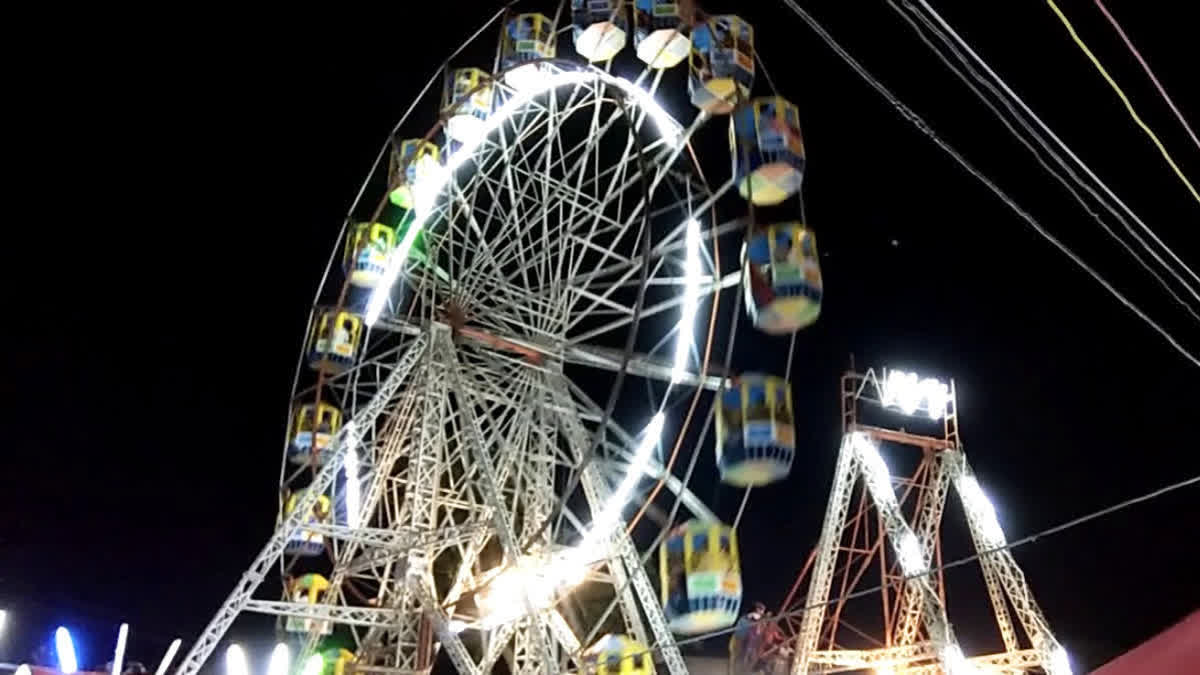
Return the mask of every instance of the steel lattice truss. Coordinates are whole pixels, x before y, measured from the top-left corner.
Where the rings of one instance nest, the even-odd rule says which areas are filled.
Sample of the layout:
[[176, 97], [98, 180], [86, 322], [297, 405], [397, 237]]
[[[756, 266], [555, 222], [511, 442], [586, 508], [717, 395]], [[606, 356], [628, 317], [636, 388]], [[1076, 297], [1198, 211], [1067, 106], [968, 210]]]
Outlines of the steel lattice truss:
[[[803, 603], [784, 607], [784, 611], [801, 618], [788, 623], [794, 635], [792, 675], [816, 672], [840, 672], [873, 669], [877, 672], [928, 673], [1026, 672], [1038, 668], [1050, 674], [1069, 673], [1063, 653], [1010, 552], [993, 510], [968, 464], [959, 438], [956, 402], [952, 383], [939, 437], [925, 436], [863, 424], [859, 422], [861, 404], [879, 405], [887, 402], [886, 385], [870, 370], [864, 375], [849, 373], [843, 377], [842, 404], [844, 433], [820, 540], [800, 579], [808, 578], [808, 591]], [[952, 487], [961, 502], [1005, 649], [1002, 653], [970, 658], [964, 657], [947, 614], [941, 554], [942, 515]], [[843, 611], [857, 589], [875, 586], [862, 581], [872, 569], [882, 573], [883, 635], [871, 635], [849, 622]], [[912, 473], [892, 474], [878, 451], [880, 441], [920, 450], [921, 462]], [[1014, 613], [1029, 647], [1022, 647], [1012, 616]], [[866, 641], [878, 646], [853, 650], [844, 645]]]
[[[710, 244], [744, 223], [717, 224], [711, 210], [733, 182], [712, 189], [695, 176], [686, 143], [707, 117], [686, 129], [646, 108], [646, 100], [597, 72], [531, 98], [487, 135], [428, 205], [423, 233], [388, 300], [388, 312], [373, 326], [355, 366], [296, 389], [296, 401], [318, 399], [338, 405], [348, 421], [325, 448], [319, 466], [284, 465], [284, 488], [307, 487], [181, 665], [180, 674], [197, 673], [242, 611], [303, 619], [310, 628], [300, 659], [315, 647], [324, 629], [350, 636], [361, 672], [425, 673], [443, 649], [461, 674], [489, 673], [502, 658], [512, 673], [553, 673], [576, 668], [580, 650], [609, 626], [654, 646], [672, 675], [687, 672], [638, 549], [619, 517], [585, 576], [586, 586], [616, 604], [609, 620], [570, 610], [565, 601], [543, 608], [526, 595], [520, 616], [497, 625], [476, 625], [478, 592], [487, 590], [491, 570], [576, 542], [613, 495], [612, 483], [632, 470], [663, 481], [692, 513], [711, 518], [708, 508], [652, 460], [631, 466], [641, 426], [670, 400], [721, 387], [724, 380], [703, 371], [695, 344], [685, 373], [673, 373], [673, 322], [684, 299], [685, 224], [692, 218], [703, 223], [705, 273], [693, 287], [703, 301], [737, 285], [738, 273], [716, 268]], [[316, 604], [256, 591], [276, 565], [285, 578], [305, 563], [284, 555], [285, 543], [302, 531], [322, 536], [327, 546], [329, 588]], [[355, 524], [303, 522], [320, 493], [339, 498], [337, 478], [350, 451], [356, 455], [362, 494]], [[615, 389], [623, 403], [618, 415], [606, 416], [604, 397]], [[584, 466], [596, 437], [600, 456]], [[631, 352], [622, 347], [633, 329], [637, 331]], [[563, 492], [577, 473], [578, 489]], [[500, 99], [517, 95], [499, 86]]]

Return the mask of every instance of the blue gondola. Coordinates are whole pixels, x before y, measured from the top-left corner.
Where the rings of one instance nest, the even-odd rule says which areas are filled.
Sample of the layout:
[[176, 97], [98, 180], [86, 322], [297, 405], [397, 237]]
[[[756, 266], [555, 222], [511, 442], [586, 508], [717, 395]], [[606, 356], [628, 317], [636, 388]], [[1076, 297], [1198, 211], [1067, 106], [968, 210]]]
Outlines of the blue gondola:
[[799, 122], [799, 113], [797, 107], [781, 97], [756, 98], [738, 108], [731, 114], [730, 141], [734, 176], [738, 184], [740, 195], [763, 207], [778, 204], [800, 191], [805, 163], [805, 155]]
[[574, 43], [576, 52], [590, 62], [601, 62], [611, 60], [627, 43], [628, 23], [621, 0], [572, 0], [572, 16]]
[[788, 334], [813, 324], [819, 316], [823, 294], [823, 285], [814, 233], [799, 223], [781, 223], [760, 228], [751, 235], [743, 250], [743, 285], [747, 311], [757, 329], [776, 336]]
[[446, 119], [445, 132], [447, 136], [462, 143], [470, 143], [477, 139], [484, 129], [484, 125], [493, 108], [493, 89], [490, 75], [477, 68], [459, 68], [448, 72], [445, 79], [442, 98], [443, 115]]
[[721, 523], [690, 520], [672, 531], [660, 546], [660, 569], [663, 607], [670, 627], [676, 634], [691, 635], [725, 628], [734, 624], [738, 617], [742, 593], [736, 532]]
[[689, 55], [690, 48], [689, 32], [694, 20], [694, 13], [691, 9], [692, 2], [671, 2], [663, 0], [634, 0], [635, 45], [638, 58], [652, 68], [663, 69], [674, 67]]
[[743, 375], [721, 394], [721, 401], [716, 411], [716, 465], [721, 475], [721, 482], [746, 488], [750, 486], [765, 485], [784, 479], [792, 469], [792, 461], [796, 456], [796, 430], [792, 415], [792, 389], [783, 378], [764, 375]]
[[732, 387], [723, 391], [717, 409], [717, 439], [716, 444], [717, 464], [722, 482], [740, 487], [761, 486], [787, 478], [795, 456], [795, 437], [790, 386], [783, 378], [749, 373], [737, 379]]
[[500, 60], [503, 82], [515, 89], [520, 90], [536, 87], [544, 76], [543, 65], [538, 60], [554, 58], [556, 54], [555, 27], [553, 21], [544, 15], [536, 13], [515, 15], [506, 23], [500, 50]]
[[736, 15], [711, 16], [692, 31], [689, 64], [689, 91], [693, 105], [711, 114], [728, 114], [740, 102], [749, 96], [755, 75], [754, 32], [752, 26]]

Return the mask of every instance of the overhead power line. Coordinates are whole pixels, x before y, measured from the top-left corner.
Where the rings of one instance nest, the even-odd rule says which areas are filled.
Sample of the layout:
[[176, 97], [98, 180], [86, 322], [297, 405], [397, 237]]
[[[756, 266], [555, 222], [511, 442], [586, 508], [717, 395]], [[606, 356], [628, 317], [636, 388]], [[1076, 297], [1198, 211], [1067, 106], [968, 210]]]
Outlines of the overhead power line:
[[1142, 67], [1179, 121], [1198, 148], [1200, 148], [1200, 141], [1188, 122], [1173, 101], [1144, 58], [1123, 29], [1101, 0], [1094, 0], [1096, 5], [1114, 28]]
[[1131, 301], [1062, 242], [1048, 232], [1036, 218], [1013, 200], [1010, 196], [972, 164], [952, 146], [938, 135], [926, 121], [901, 101], [838, 43], [817, 21], [793, 0], [781, 0], [803, 20], [865, 81], [888, 100], [901, 115], [925, 134], [973, 176], [986, 186], [1039, 234], [1067, 256], [1119, 301], [1162, 336], [1171, 346], [1195, 366], [1200, 367], [1200, 358], [1192, 354], [1169, 333]]
[[[1194, 271], [1133, 212], [1091, 169], [1046, 124], [1009, 86], [936, 11], [926, 0], [916, 0], [927, 14], [933, 18], [954, 40], [996, 83], [1059, 147], [1085, 174], [1147, 234], [1196, 282], [1200, 284], [1200, 276]], [[789, 1], [790, 6], [795, 4]]]
[[1184, 184], [1195, 199], [1200, 203], [1200, 194], [1187, 178], [1171, 156], [1160, 139], [1142, 119], [1137, 113], [1128, 97], [1114, 79], [1103, 66], [1097, 57], [1081, 38], [1070, 21], [1053, 0], [1047, 0], [1048, 5], [1064, 25], [1073, 40], [1089, 59], [1124, 104], [1131, 117], [1152, 141], [1177, 176]]
[[[975, 95], [1005, 126], [1012, 135], [1031, 153], [1042, 168], [1059, 182], [1108, 235], [1124, 248], [1193, 318], [1200, 321], [1200, 315], [1190, 302], [1181, 297], [1173, 286], [1125, 240], [1114, 231], [1104, 219], [1072, 184], [1083, 190], [1108, 211], [1140, 245], [1190, 293], [1193, 299], [1200, 303], [1200, 292], [1161, 257], [1131, 225], [1126, 217], [1120, 212], [1090, 184], [1082, 179], [1039, 131], [1017, 111], [1013, 103], [991, 82], [978, 71], [943, 31], [908, 0], [902, 0], [904, 9], [894, 0], [887, 0], [888, 4], [910, 25], [922, 41]], [[961, 65], [961, 70], [931, 40], [924, 31], [928, 31], [940, 40]], [[986, 89], [1007, 111], [1007, 115], [998, 108], [993, 101], [976, 86], [975, 82]], [[1041, 148], [1041, 152], [1015, 127], [1014, 123], [1022, 128]], [[1043, 156], [1042, 152], [1055, 161], [1061, 172], [1050, 165]]]

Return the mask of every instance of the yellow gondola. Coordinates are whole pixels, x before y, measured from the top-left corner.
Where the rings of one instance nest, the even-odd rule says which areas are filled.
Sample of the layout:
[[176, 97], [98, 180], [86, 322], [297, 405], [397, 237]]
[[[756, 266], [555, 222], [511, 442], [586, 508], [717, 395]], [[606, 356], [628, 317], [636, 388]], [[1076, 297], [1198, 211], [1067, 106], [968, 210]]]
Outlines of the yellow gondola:
[[347, 234], [344, 253], [343, 266], [351, 284], [363, 288], [373, 288], [383, 276], [386, 270], [389, 255], [396, 245], [396, 234], [394, 228], [378, 223], [360, 223], [353, 226]]
[[351, 367], [357, 358], [362, 332], [362, 320], [348, 311], [337, 312], [327, 311], [318, 316], [311, 333], [309, 349], [309, 365], [315, 369], [328, 374], [341, 372]]
[[543, 64], [535, 62], [542, 59], [548, 59], [556, 57], [555, 28], [553, 21], [545, 15], [536, 13], [518, 14], [506, 22], [501, 44], [500, 59], [503, 82], [515, 89], [520, 90], [536, 87], [544, 75]]
[[795, 436], [790, 387], [787, 381], [777, 377], [748, 373], [737, 379], [732, 387], [722, 392], [717, 411], [717, 439], [716, 444], [717, 464], [722, 482], [740, 487], [759, 486], [787, 478], [795, 456]]
[[736, 15], [710, 16], [705, 22], [698, 24], [692, 33], [689, 63], [689, 91], [693, 105], [711, 114], [726, 114], [732, 111], [738, 103], [748, 97], [755, 77], [754, 31], [751, 25]]
[[742, 255], [743, 285], [747, 311], [757, 329], [772, 335], [789, 334], [814, 323], [819, 316], [823, 294], [823, 285], [814, 233], [798, 222], [768, 225], [755, 231], [745, 244]]
[[326, 448], [333, 435], [341, 428], [342, 420], [341, 410], [332, 405], [322, 402], [316, 405], [306, 403], [296, 408], [293, 413], [293, 429], [288, 450], [289, 461], [298, 464], [303, 464], [311, 461], [315, 445], [318, 464], [325, 460], [320, 451]]
[[694, 3], [689, 0], [674, 2], [663, 0], [634, 0], [635, 45], [638, 58], [652, 68], [663, 69], [674, 67], [689, 55], [690, 43], [688, 32], [694, 21]]
[[601, 62], [611, 60], [626, 44], [627, 40], [628, 22], [624, 11], [623, 0], [572, 0], [572, 13], [574, 44], [577, 53], [590, 62]]
[[[301, 528], [294, 533], [285, 544], [285, 552], [301, 556], [317, 556], [324, 552], [324, 542], [323, 535]], [[331, 501], [326, 495], [319, 495], [305, 521], [306, 524], [318, 524], [328, 522], [331, 514]], [[294, 511], [299, 501], [305, 494], [307, 489], [300, 489], [292, 493], [286, 501], [283, 514], [285, 518]]]
[[446, 76], [443, 90], [442, 103], [443, 114], [445, 118], [445, 132], [448, 137], [462, 143], [473, 142], [482, 133], [486, 119], [492, 113], [493, 99], [493, 90], [489, 74], [477, 68], [461, 68], [449, 71]]
[[654, 671], [652, 655], [647, 647], [629, 636], [608, 634], [602, 637], [584, 653], [581, 672], [585, 675], [653, 675]]
[[[293, 602], [302, 603], [313, 605], [317, 604], [328, 589], [330, 584], [326, 578], [318, 574], [306, 574], [292, 580], [289, 584], [289, 594]], [[313, 629], [314, 619], [295, 617], [288, 617], [285, 624], [285, 630], [290, 633], [308, 633]], [[322, 621], [317, 630], [319, 635], [329, 635], [332, 631], [332, 627], [329, 621]]]
[[[350, 667], [356, 660], [355, 654], [343, 648], [339, 648], [332, 654], [327, 653], [326, 661], [331, 659], [333, 663], [333, 675], [344, 675], [351, 669]], [[334, 658], [329, 659], [329, 655]]]
[[670, 626], [675, 633], [690, 635], [726, 628], [736, 622], [740, 607], [742, 590], [736, 532], [721, 523], [690, 520], [672, 531], [660, 547], [660, 569], [663, 607]]
[[408, 139], [401, 142], [392, 154], [391, 174], [389, 198], [392, 203], [404, 209], [414, 208], [413, 186], [430, 177], [435, 173], [441, 160], [440, 151], [437, 145], [424, 139]]
[[734, 177], [738, 184], [740, 194], [757, 205], [764, 206], [779, 204], [800, 190], [805, 164], [805, 153], [800, 129], [798, 107], [780, 97], [756, 98], [737, 108], [731, 115], [730, 138]]

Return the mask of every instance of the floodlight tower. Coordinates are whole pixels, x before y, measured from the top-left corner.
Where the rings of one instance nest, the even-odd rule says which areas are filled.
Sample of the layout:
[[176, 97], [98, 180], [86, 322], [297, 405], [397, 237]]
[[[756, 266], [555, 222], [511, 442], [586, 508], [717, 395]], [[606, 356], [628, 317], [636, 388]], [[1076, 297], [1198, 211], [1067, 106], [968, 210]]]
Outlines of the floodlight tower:
[[[1070, 673], [1065, 652], [1051, 631], [1022, 574], [1008, 550], [994, 510], [966, 460], [961, 441], [955, 385], [901, 371], [868, 369], [865, 373], [849, 371], [841, 379], [842, 440], [821, 536], [780, 612], [791, 615], [782, 628], [795, 639], [785, 643], [794, 651], [791, 674], [868, 670], [900, 674], [1011, 672], [1043, 671], [1052, 675]], [[951, 486], [960, 499], [1004, 648], [1002, 652], [969, 658], [962, 653], [946, 610], [947, 591], [942, 572], [941, 519]], [[906, 426], [923, 432], [866, 423], [904, 418]], [[855, 593], [878, 585], [882, 587], [877, 600]], [[883, 614], [862, 611], [866, 604], [878, 604]], [[807, 580], [807, 595], [797, 598], [797, 591]], [[887, 460], [879, 449], [887, 443]], [[1024, 643], [1018, 634], [1017, 623], [1024, 632]]]

